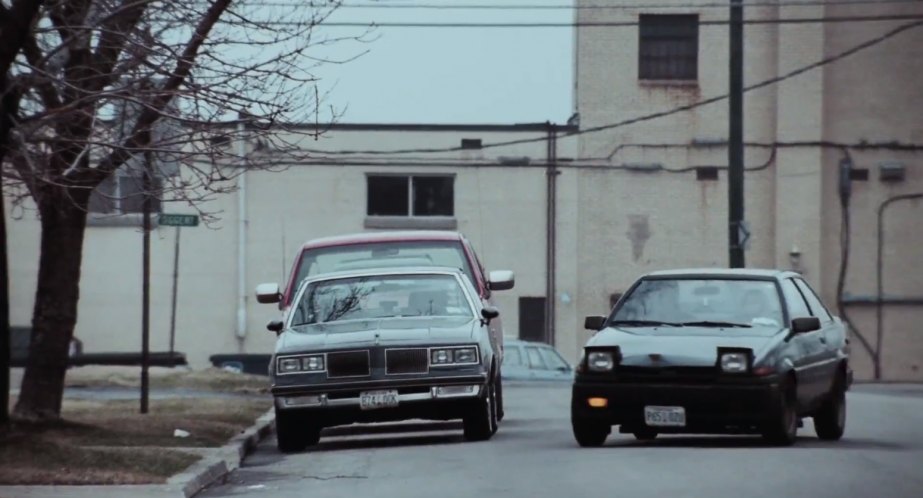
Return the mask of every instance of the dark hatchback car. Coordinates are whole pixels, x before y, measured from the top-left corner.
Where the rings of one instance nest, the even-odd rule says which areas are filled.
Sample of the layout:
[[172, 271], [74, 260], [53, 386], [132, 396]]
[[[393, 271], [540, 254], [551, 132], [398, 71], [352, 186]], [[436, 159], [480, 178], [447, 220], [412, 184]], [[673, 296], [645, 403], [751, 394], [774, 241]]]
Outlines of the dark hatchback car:
[[412, 268], [366, 270], [325, 274], [306, 279], [299, 288], [285, 322], [271, 322], [269, 328], [279, 334], [271, 365], [271, 389], [275, 402], [278, 448], [284, 452], [298, 451], [318, 442], [322, 428], [346, 424], [392, 421], [418, 418], [438, 420], [462, 419], [466, 440], [488, 440], [497, 430], [497, 387], [499, 383], [499, 338], [490, 333], [489, 323], [499, 312], [480, 298], [477, 291], [460, 269]]
[[839, 318], [832, 316], [798, 273], [769, 270], [705, 270], [660, 271], [641, 277], [619, 301], [609, 316], [587, 317], [586, 328], [599, 331], [586, 343], [572, 390], [572, 431], [581, 446], [601, 446], [614, 426], [640, 440], [651, 440], [661, 433], [718, 433], [761, 434], [770, 442], [781, 445], [793, 444], [802, 417], [812, 417], [818, 438], [835, 441], [843, 435], [846, 416], [846, 392], [852, 380], [846, 331]]

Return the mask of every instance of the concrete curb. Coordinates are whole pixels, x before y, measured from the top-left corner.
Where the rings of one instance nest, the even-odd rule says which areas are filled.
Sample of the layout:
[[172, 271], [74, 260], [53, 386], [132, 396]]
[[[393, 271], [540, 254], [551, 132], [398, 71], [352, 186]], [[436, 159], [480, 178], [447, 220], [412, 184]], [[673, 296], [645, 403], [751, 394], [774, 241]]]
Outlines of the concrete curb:
[[229, 473], [239, 468], [245, 457], [252, 452], [263, 439], [273, 432], [275, 418], [274, 409], [270, 409], [256, 420], [255, 424], [233, 438], [223, 446], [217, 449], [210, 455], [205, 457], [182, 473], [173, 476], [167, 481], [167, 485], [180, 487], [183, 498], [191, 498], [206, 487], [218, 481], [226, 478]]

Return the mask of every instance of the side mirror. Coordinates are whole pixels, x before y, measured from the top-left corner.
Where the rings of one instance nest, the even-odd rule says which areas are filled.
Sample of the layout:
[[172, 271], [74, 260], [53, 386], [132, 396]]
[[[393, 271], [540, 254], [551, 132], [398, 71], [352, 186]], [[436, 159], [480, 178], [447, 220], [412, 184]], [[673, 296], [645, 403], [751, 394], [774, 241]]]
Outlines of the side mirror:
[[488, 287], [490, 290], [499, 291], [512, 289], [515, 284], [515, 279], [514, 272], [506, 270], [498, 270], [496, 271], [491, 271], [488, 276]]
[[486, 306], [481, 310], [481, 314], [484, 320], [487, 322], [498, 317], [499, 317], [500, 313], [498, 309], [494, 307], [490, 306]]
[[603, 329], [605, 325], [607, 317], [603, 316], [585, 316], [584, 329], [598, 331]]
[[800, 317], [792, 320], [791, 325], [791, 332], [794, 334], [798, 334], [810, 332], [818, 330], [821, 328], [820, 320], [816, 317]]
[[280, 320], [271, 320], [267, 325], [267, 330], [274, 332], [278, 334], [282, 331], [284, 327], [284, 323]]
[[258, 303], [265, 304], [277, 303], [281, 301], [282, 296], [279, 285], [275, 283], [264, 283], [258, 285], [255, 292]]

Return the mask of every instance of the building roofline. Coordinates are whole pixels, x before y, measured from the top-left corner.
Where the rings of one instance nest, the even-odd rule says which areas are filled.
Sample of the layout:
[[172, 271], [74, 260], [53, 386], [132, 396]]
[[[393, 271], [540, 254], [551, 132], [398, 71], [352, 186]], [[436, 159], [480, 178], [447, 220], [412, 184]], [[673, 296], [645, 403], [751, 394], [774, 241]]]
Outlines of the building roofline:
[[495, 124], [486, 123], [472, 124], [449, 123], [339, 123], [288, 123], [277, 125], [282, 128], [324, 130], [365, 131], [430, 131], [453, 132], [547, 132], [551, 125], [559, 132], [570, 133], [579, 131], [579, 127], [574, 125], [546, 123], [529, 123]]

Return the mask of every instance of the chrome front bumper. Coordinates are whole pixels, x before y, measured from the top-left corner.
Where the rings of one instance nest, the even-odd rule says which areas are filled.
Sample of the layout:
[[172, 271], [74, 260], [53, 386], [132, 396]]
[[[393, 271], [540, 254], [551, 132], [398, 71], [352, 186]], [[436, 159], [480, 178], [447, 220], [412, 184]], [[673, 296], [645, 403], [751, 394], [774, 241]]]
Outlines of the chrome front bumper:
[[[306, 394], [275, 395], [276, 406], [281, 409], [289, 409], [353, 407], [360, 407], [360, 396], [330, 399], [326, 393]], [[438, 400], [446, 400], [477, 397], [481, 392], [481, 385], [457, 385], [453, 386], [432, 386], [428, 392], [399, 394], [397, 396], [398, 403], [419, 402]], [[388, 390], [379, 388], [369, 390]]]

